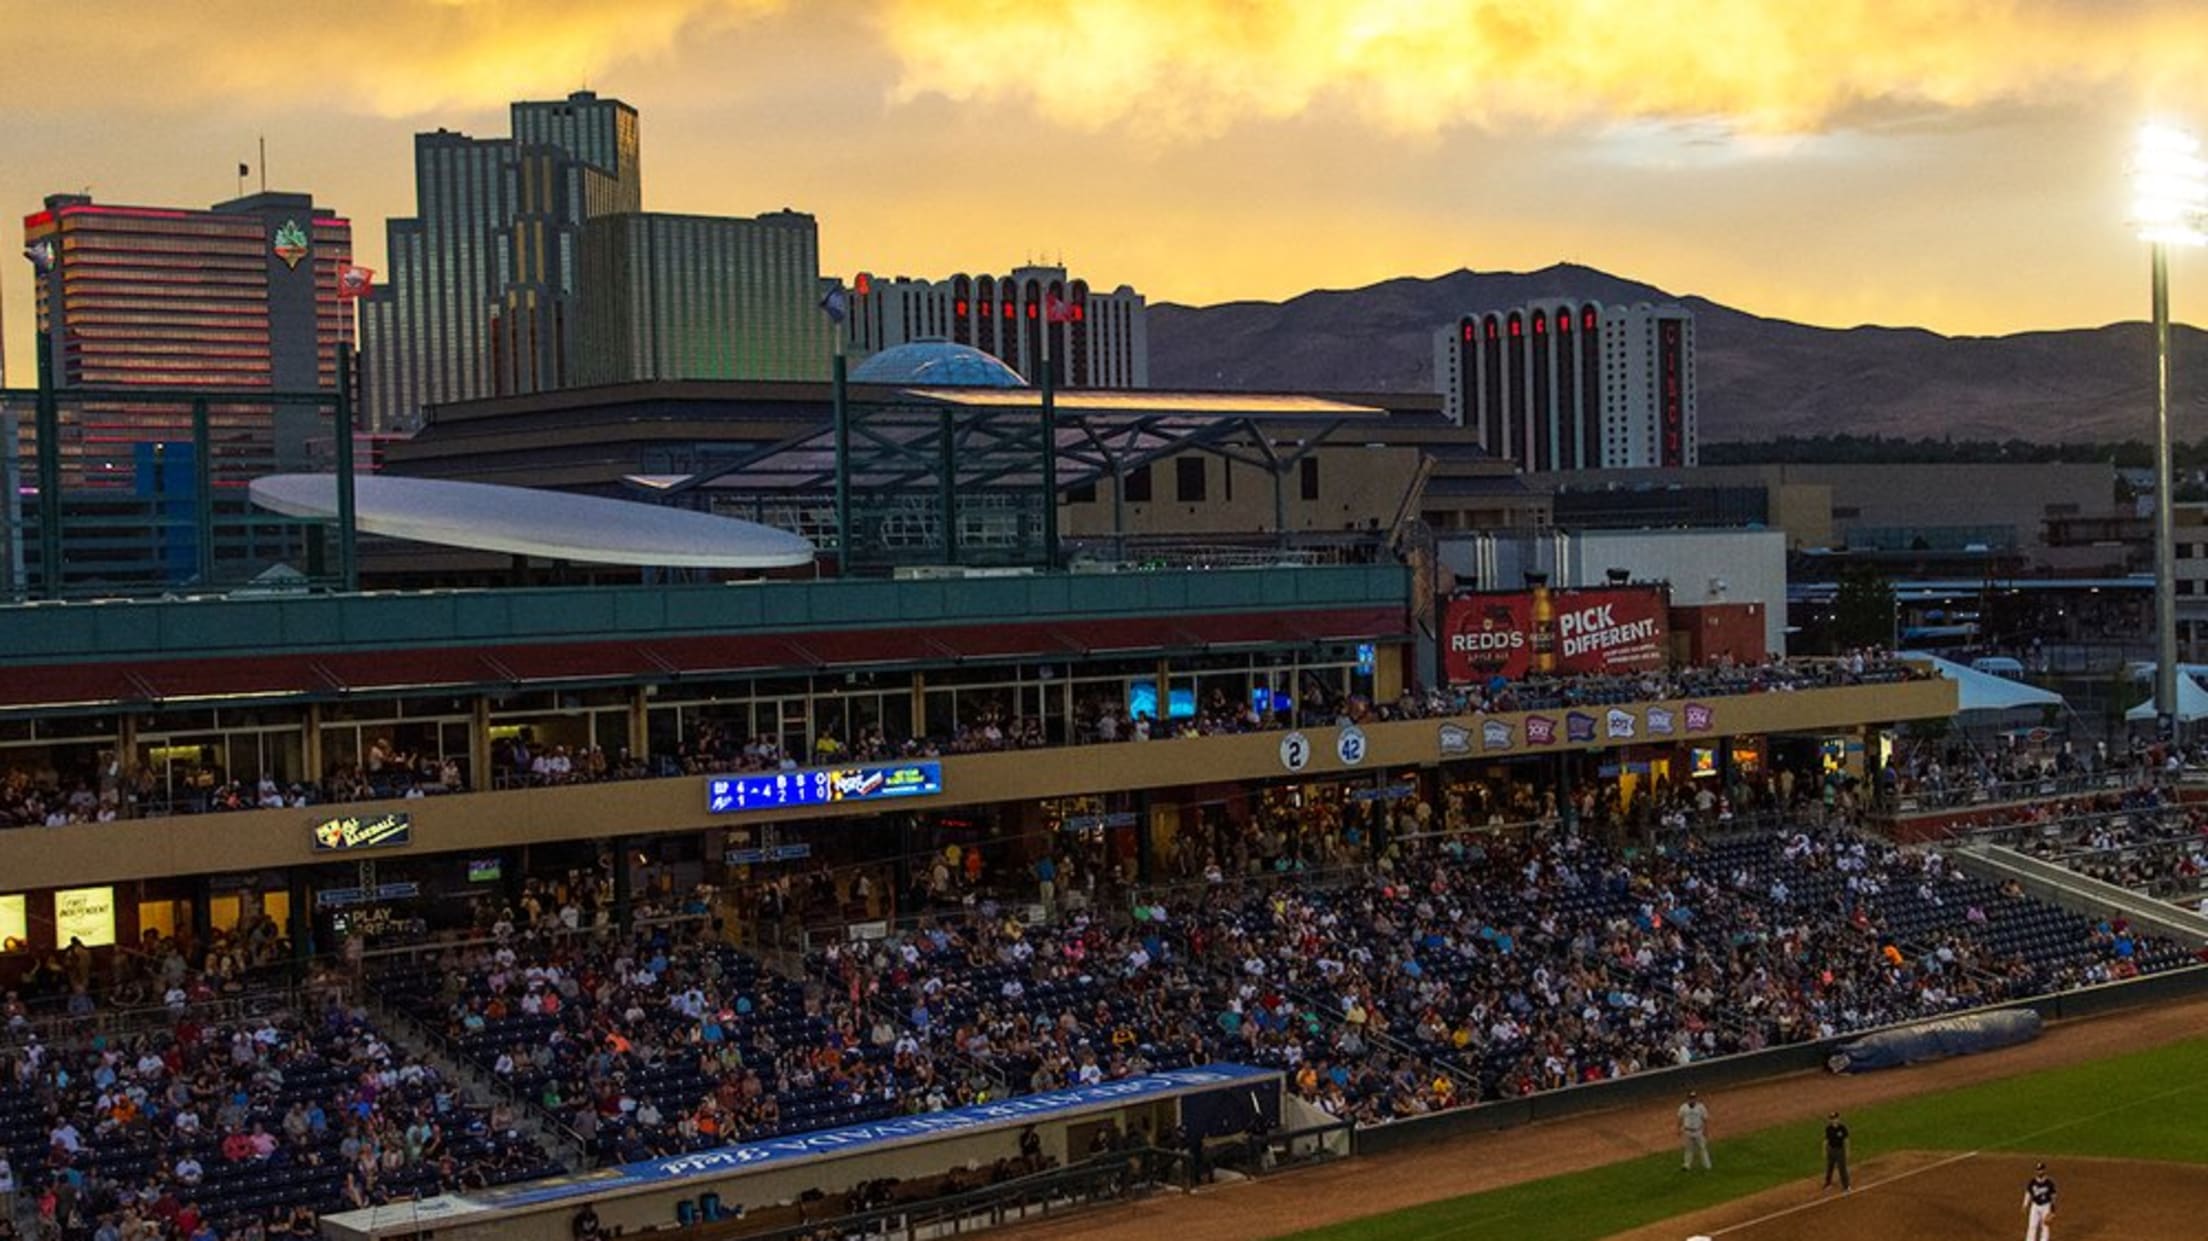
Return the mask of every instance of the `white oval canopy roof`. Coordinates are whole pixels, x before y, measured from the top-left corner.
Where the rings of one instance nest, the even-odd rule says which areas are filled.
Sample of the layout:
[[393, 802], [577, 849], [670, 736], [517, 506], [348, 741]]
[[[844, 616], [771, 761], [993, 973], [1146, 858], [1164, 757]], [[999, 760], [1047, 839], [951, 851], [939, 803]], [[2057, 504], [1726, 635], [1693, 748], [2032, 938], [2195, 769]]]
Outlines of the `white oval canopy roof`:
[[[666, 568], [763, 569], [803, 566], [814, 561], [814, 546], [801, 536], [754, 523], [686, 510], [546, 490], [443, 480], [361, 475], [355, 481], [355, 518], [359, 531], [422, 543], [580, 562]], [[338, 515], [336, 475], [286, 473], [252, 481], [249, 494], [256, 505], [291, 517], [334, 518]]]

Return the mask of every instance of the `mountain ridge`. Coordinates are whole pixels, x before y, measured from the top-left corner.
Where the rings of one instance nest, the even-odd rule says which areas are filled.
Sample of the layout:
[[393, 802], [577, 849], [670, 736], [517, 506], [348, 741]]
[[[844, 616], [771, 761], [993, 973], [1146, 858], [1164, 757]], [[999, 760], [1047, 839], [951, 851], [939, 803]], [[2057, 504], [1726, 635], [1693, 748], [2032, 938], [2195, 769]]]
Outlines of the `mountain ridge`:
[[[1558, 263], [1530, 272], [1482, 272], [1464, 267], [1432, 277], [1400, 276], [1349, 289], [1315, 289], [1280, 301], [1240, 300], [1199, 307], [1161, 301], [1150, 308], [1151, 377], [1158, 387], [1387, 392], [1432, 392], [1432, 331], [1464, 314], [1503, 309], [1539, 299], [1674, 302], [1695, 313], [1701, 436], [1710, 441], [1769, 439], [1788, 434], [1935, 435], [2062, 443], [2152, 436], [2153, 372], [2151, 331], [2137, 320], [2087, 328], [2036, 329], [1998, 336], [1948, 335], [1916, 326], [1871, 324], [1834, 328], [1769, 317], [1578, 264]], [[2208, 414], [2208, 402], [2183, 390], [2183, 375], [2208, 375], [2208, 335], [2181, 325], [2173, 328], [2174, 417]]]

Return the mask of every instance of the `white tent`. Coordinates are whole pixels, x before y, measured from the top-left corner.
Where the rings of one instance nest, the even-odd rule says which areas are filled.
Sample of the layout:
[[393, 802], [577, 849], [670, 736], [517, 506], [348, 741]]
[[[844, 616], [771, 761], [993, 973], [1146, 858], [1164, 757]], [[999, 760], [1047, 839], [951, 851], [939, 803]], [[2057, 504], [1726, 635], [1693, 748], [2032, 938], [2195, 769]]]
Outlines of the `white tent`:
[[[1899, 658], [1929, 663], [1939, 675], [1957, 682], [1959, 691], [1958, 713], [2005, 710], [2043, 706], [2066, 706], [2065, 700], [2058, 694], [1922, 652], [1899, 652]], [[2204, 694], [2204, 705], [2208, 705], [2208, 694]]]
[[[2208, 718], [2208, 689], [2204, 689], [2191, 670], [2195, 665], [2182, 665], [2177, 680], [2177, 720], [2182, 724]], [[2126, 712], [2126, 720], [2131, 722], [2154, 721], [2157, 714], [2154, 699], [2150, 698]]]

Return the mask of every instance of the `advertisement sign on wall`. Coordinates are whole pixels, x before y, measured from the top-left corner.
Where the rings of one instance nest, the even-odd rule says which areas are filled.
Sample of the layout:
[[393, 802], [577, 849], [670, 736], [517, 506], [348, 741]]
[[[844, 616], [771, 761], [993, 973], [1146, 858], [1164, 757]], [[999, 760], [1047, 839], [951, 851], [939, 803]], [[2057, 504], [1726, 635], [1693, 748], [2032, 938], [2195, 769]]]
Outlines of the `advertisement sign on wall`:
[[18, 951], [28, 945], [27, 899], [23, 894], [0, 895], [0, 951]]
[[1555, 608], [1557, 669], [1569, 673], [1607, 673], [1663, 667], [1667, 661], [1667, 607], [1661, 590], [1644, 587], [1558, 591]]
[[1533, 591], [1460, 595], [1444, 604], [1441, 652], [1443, 675], [1450, 684], [1477, 684], [1497, 677], [1516, 680], [1536, 671], [1553, 670], [1565, 674], [1616, 673], [1663, 667], [1668, 661], [1668, 603], [1661, 587], [1630, 586], [1556, 591], [1546, 594], [1549, 606], [1541, 608]]
[[355, 849], [405, 846], [411, 841], [411, 818], [407, 812], [390, 812], [371, 816], [344, 816], [323, 821], [315, 825], [312, 832], [314, 848], [318, 851], [343, 851]]
[[1531, 671], [1534, 651], [1533, 599], [1529, 592], [1472, 595], [1450, 599], [1445, 607], [1442, 658], [1445, 679], [1453, 685], [1480, 682], [1496, 677], [1519, 679]]
[[115, 940], [114, 891], [110, 886], [59, 890], [54, 894], [56, 943], [65, 948], [73, 938], [92, 948], [111, 946]]

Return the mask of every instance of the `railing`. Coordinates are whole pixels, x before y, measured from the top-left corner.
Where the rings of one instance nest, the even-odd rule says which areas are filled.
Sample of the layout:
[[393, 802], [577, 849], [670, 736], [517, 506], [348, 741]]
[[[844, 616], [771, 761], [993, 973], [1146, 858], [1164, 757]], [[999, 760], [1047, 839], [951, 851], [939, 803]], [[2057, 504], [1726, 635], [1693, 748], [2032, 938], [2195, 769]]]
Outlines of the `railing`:
[[149, 1031], [167, 1028], [187, 1019], [203, 1025], [248, 1021], [300, 1010], [306, 998], [345, 998], [350, 992], [344, 980], [333, 977], [310, 985], [290, 982], [255, 987], [210, 999], [171, 1006], [142, 1004], [94, 1009], [89, 1015], [75, 1015], [43, 1005], [0, 1028], [0, 1046], [17, 1045], [33, 1037], [48, 1046], [77, 1047], [98, 1039], [113, 1041]]
[[1906, 814], [1945, 809], [1968, 809], [2052, 797], [2072, 796], [2157, 786], [2163, 783], [2160, 773], [2148, 768], [2131, 768], [2062, 778], [2028, 778], [2005, 781], [1972, 782], [1944, 788], [1919, 787], [1897, 792], [1889, 799], [1893, 813]]

